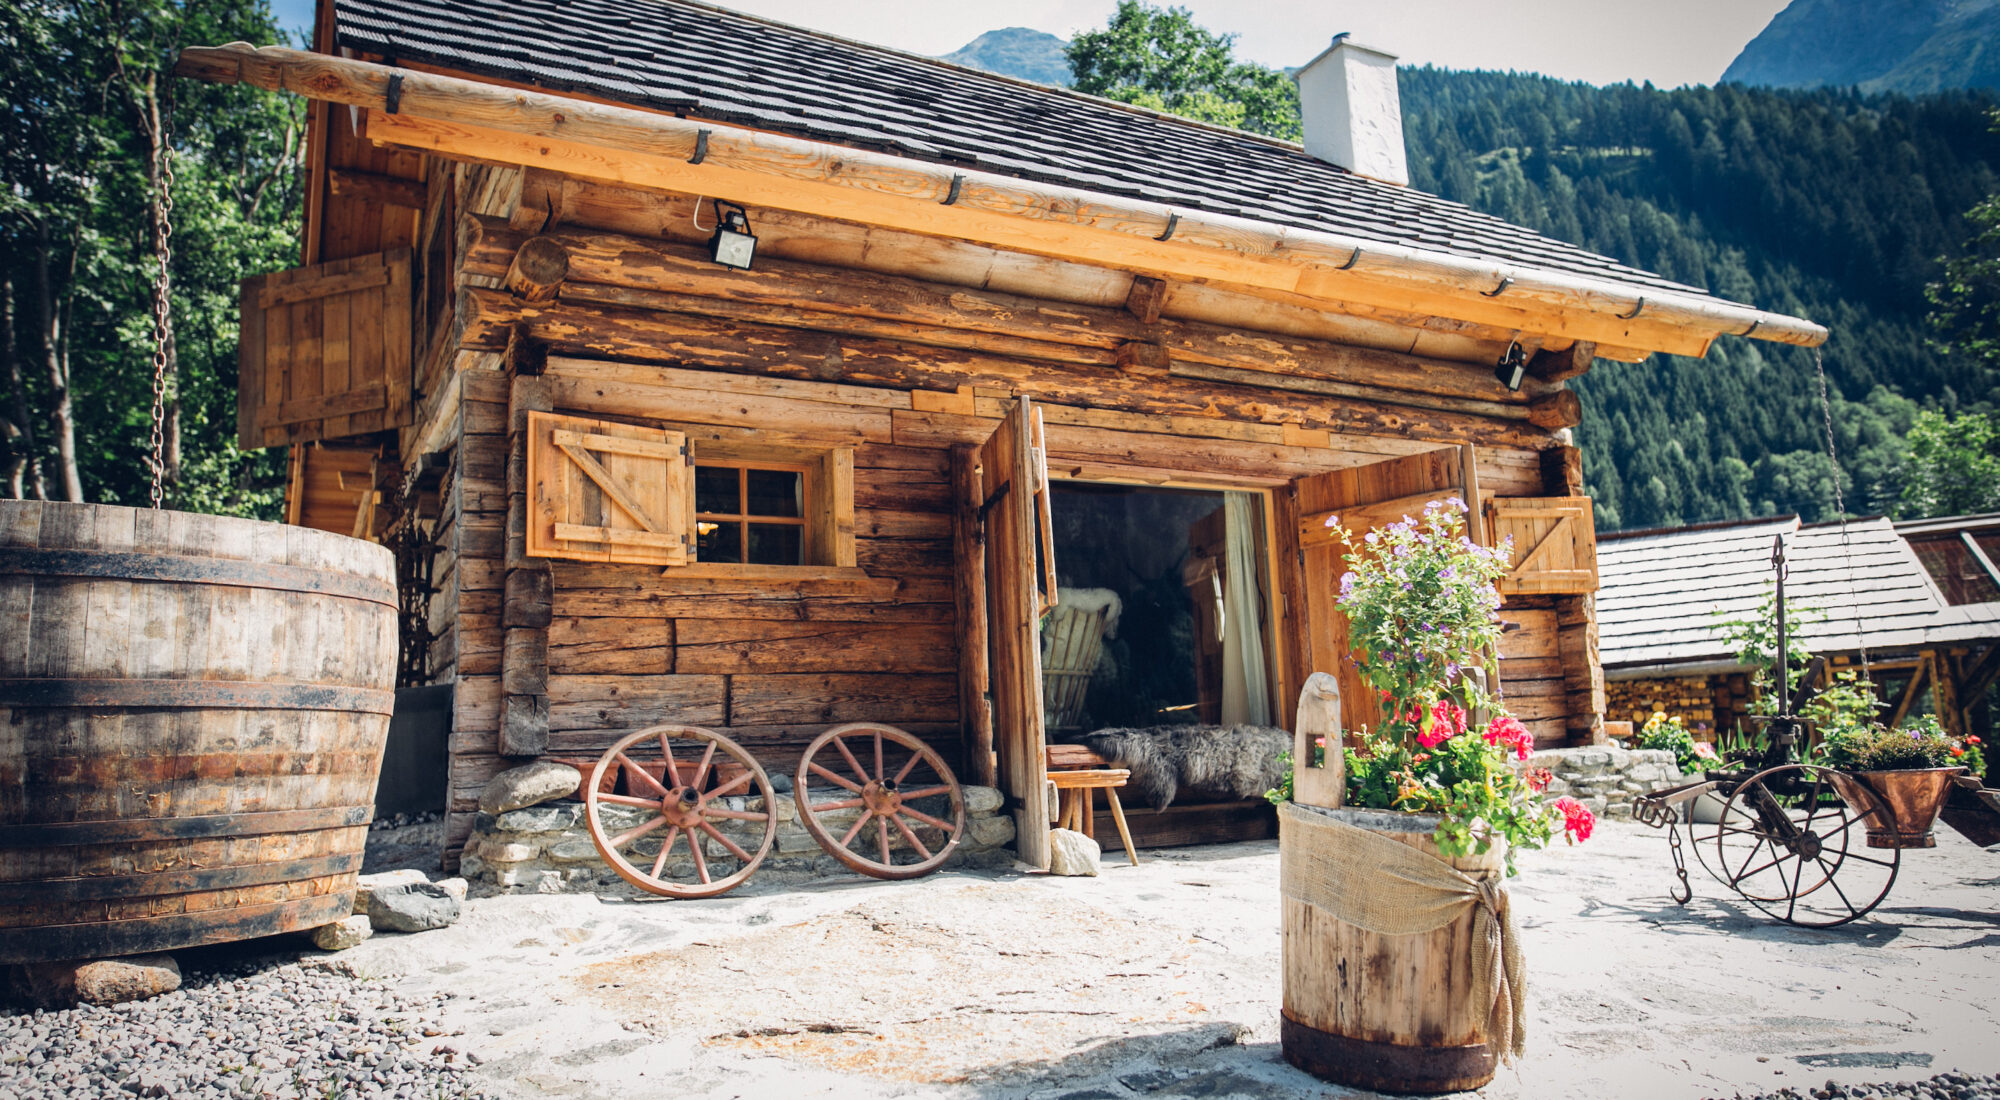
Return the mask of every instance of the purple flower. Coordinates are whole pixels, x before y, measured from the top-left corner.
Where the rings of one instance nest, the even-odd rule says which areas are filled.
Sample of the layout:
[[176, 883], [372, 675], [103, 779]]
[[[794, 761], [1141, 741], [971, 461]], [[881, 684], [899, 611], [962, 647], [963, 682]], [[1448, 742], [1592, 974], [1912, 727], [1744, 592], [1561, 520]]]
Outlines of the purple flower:
[[1357, 580], [1355, 573], [1348, 571], [1340, 579], [1339, 586], [1340, 592], [1343, 597], [1351, 595]]
[[1324, 524], [1325, 527], [1330, 528], [1337, 526], [1340, 518], [1336, 515], [1329, 515]]

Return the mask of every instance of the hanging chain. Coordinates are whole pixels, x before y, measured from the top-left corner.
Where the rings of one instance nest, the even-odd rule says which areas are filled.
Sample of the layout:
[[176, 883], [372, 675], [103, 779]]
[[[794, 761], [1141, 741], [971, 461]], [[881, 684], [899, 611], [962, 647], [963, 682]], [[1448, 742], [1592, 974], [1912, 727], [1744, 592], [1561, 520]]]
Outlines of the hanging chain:
[[1857, 644], [1864, 677], [1872, 684], [1872, 669], [1863, 631], [1864, 627], [1855, 590], [1855, 583], [1846, 511], [1840, 483], [1841, 472], [1832, 419], [1828, 384], [1823, 364], [1822, 348], [1814, 347], [1813, 352], [1821, 409], [1829, 456], [1832, 463], [1833, 490], [1840, 527], [1843, 556], [1846, 566], [1851, 609], [1853, 613]]
[[1679, 881], [1678, 887], [1670, 887], [1670, 897], [1679, 905], [1685, 906], [1691, 901], [1692, 891], [1685, 865], [1679, 823], [1669, 823], [1668, 828], [1669, 844], [1675, 873]]
[[159, 108], [159, 122], [156, 146], [159, 186], [153, 198], [153, 216], [158, 236], [156, 255], [158, 266], [154, 282], [154, 339], [150, 447], [151, 481], [151, 507], [162, 509], [165, 472], [163, 451], [168, 350], [172, 337], [170, 269], [174, 178], [170, 122], [170, 104], [162, 103]]

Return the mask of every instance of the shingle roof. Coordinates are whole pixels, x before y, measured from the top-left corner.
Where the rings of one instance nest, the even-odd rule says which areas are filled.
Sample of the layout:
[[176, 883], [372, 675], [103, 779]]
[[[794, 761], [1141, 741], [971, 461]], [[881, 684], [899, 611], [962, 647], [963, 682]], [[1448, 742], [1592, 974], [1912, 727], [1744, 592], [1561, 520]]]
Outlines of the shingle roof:
[[1309, 156], [1297, 146], [677, 0], [336, 0], [337, 45], [397, 62], [420, 61], [461, 72], [959, 167], [1398, 245], [1701, 296], [1705, 293], [1419, 191], [1372, 181]]
[[1907, 650], [1949, 641], [2000, 637], [2000, 604], [1947, 608], [1911, 548], [1882, 517], [1848, 522], [1844, 539], [1840, 524], [1800, 525], [1794, 516], [1780, 519], [1606, 537], [1599, 542], [1600, 589], [1597, 596], [1601, 659], [1606, 668], [1728, 661], [1735, 655], [1720, 636], [1719, 622], [1751, 615], [1770, 590], [1772, 538], [1782, 535], [1787, 540], [1788, 598], [1798, 607], [1818, 609], [1823, 615], [1806, 617], [1801, 639], [1813, 653]]

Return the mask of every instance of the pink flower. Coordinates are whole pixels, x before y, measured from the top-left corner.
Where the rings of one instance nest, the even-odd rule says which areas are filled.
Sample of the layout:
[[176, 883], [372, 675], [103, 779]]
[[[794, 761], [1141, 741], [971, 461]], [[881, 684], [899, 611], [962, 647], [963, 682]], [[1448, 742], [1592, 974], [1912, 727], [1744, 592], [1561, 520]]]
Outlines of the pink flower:
[[1420, 726], [1417, 735], [1417, 741], [1425, 748], [1435, 748], [1451, 736], [1449, 731], [1434, 724]]
[[1720, 759], [1714, 746], [1707, 742], [1695, 742], [1693, 748], [1694, 755], [1698, 758], [1708, 760], [1715, 760]]
[[1596, 818], [1590, 809], [1572, 798], [1564, 797], [1556, 800], [1553, 804], [1564, 816], [1564, 830], [1572, 843], [1588, 839], [1592, 834]]
[[1462, 708], [1449, 700], [1440, 699], [1430, 708], [1431, 725], [1447, 730], [1446, 737], [1462, 734], [1466, 729], [1467, 714]]
[[1484, 734], [1487, 743], [1513, 749], [1518, 759], [1525, 760], [1533, 753], [1533, 737], [1523, 724], [1511, 716], [1502, 715], [1492, 720]]
[[1526, 775], [1526, 781], [1531, 790], [1537, 794], [1544, 793], [1554, 778], [1552, 770], [1545, 768], [1536, 768], [1528, 771]]

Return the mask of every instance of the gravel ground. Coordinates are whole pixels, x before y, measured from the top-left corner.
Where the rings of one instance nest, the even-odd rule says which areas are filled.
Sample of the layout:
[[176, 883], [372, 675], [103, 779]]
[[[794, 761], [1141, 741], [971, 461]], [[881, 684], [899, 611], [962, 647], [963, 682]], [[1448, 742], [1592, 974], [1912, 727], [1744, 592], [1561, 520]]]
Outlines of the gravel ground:
[[2000, 1097], [2000, 1076], [1981, 1076], [1948, 1072], [1923, 1081], [1846, 1085], [1828, 1079], [1822, 1088], [1805, 1090], [1787, 1089], [1761, 1095], [1747, 1100], [1894, 1100], [1901, 1097], [1909, 1097], [1915, 1100], [1993, 1100]]
[[470, 1100], [489, 1096], [470, 1075], [474, 1059], [442, 1025], [439, 1013], [452, 992], [410, 997], [384, 981], [360, 979], [267, 955], [213, 949], [177, 953], [185, 971], [182, 989], [146, 1002], [0, 1016], [0, 1100], [156, 1097], [193, 1098], [395, 1098], [399, 1100]]

